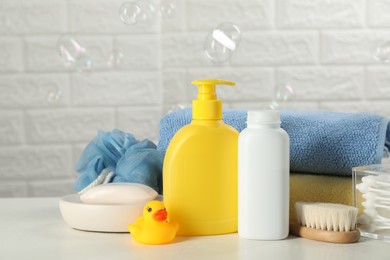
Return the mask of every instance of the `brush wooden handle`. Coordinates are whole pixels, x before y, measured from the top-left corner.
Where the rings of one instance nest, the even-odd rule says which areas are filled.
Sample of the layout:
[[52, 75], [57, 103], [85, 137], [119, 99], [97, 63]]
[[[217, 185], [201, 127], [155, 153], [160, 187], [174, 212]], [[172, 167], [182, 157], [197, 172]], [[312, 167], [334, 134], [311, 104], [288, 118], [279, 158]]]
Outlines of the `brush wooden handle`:
[[358, 241], [360, 237], [360, 233], [357, 229], [347, 232], [340, 232], [323, 230], [306, 227], [298, 224], [290, 224], [290, 234], [291, 234], [305, 238], [319, 241], [335, 243], [353, 243]]

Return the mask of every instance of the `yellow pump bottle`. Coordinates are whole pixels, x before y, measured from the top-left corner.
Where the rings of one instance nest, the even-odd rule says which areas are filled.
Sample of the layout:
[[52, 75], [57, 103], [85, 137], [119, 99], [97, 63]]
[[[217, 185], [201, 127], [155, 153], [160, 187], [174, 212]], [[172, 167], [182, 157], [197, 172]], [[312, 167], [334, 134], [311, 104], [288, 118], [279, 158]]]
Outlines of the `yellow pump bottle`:
[[163, 187], [164, 203], [171, 219], [179, 223], [178, 235], [210, 235], [237, 232], [237, 159], [238, 131], [232, 127], [224, 123], [222, 119], [222, 101], [216, 98], [216, 84], [236, 85], [232, 82], [215, 79], [205, 79], [191, 82], [198, 86], [198, 100], [193, 100], [192, 115], [192, 122], [179, 130], [172, 139], [167, 149], [164, 161], [163, 172]]

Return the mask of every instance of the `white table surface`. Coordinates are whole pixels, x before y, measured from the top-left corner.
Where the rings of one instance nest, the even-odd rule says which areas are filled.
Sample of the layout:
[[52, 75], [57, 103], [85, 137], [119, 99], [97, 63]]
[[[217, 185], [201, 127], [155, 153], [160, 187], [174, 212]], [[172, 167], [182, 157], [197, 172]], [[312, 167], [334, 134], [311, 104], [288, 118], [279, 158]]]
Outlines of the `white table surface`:
[[390, 243], [361, 238], [360, 242], [353, 244], [335, 244], [318, 242], [292, 236], [280, 241], [259, 241], [240, 239], [237, 234], [196, 237], [178, 237], [173, 244], [152, 246], [139, 244], [132, 240], [131, 235], [127, 233], [104, 233], [80, 231], [68, 227], [62, 219], [58, 205], [59, 198], [14, 198], [10, 199], [0, 199], [0, 260], [35, 259], [39, 260], [50, 259], [111, 259], [115, 260], [124, 259], [214, 259], [268, 259], [272, 260], [285, 259], [312, 259], [316, 260], [327, 259], [335, 260], [340, 259], [348, 259], [355, 260], [360, 259], [369, 260], [390, 259]]

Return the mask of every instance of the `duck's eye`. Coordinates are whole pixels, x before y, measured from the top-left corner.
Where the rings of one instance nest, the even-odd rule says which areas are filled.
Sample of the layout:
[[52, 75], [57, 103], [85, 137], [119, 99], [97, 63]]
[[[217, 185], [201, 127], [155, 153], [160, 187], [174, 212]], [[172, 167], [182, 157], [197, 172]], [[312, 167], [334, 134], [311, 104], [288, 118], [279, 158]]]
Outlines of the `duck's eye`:
[[148, 207], [147, 210], [149, 212], [153, 211], [152, 210], [152, 208]]

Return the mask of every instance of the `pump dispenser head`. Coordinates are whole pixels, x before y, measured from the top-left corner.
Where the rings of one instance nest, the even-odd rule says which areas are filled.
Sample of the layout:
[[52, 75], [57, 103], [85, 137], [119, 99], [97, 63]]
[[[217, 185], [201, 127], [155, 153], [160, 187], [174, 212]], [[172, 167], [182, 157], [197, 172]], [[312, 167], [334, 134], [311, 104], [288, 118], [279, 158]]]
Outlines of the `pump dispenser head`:
[[216, 90], [216, 85], [222, 85], [220, 84], [233, 86], [236, 84], [233, 82], [217, 79], [203, 79], [201, 80], [197, 80], [192, 82], [193, 85], [198, 85], [198, 99], [193, 101], [192, 119], [199, 120], [218, 120], [222, 119], [222, 101], [217, 99]]

